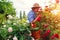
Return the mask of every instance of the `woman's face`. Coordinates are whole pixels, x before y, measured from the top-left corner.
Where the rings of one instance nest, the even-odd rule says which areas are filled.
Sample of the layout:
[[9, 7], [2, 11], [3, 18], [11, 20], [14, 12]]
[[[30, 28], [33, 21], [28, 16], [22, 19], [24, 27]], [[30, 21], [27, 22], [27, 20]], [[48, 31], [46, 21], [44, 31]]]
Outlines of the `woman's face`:
[[38, 12], [39, 11], [39, 7], [34, 7], [36, 8], [32, 8], [32, 9], [34, 12]]

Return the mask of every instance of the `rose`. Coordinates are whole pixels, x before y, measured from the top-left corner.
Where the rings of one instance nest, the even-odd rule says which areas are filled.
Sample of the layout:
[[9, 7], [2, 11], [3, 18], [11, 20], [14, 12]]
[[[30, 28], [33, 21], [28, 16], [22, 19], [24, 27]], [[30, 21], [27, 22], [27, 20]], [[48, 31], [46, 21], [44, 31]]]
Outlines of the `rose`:
[[46, 37], [48, 37], [51, 31], [52, 30], [48, 30], [41, 36], [42, 40], [45, 40]]
[[34, 28], [36, 27], [36, 24], [32, 23], [31, 22], [31, 27]]
[[6, 25], [3, 25], [3, 27], [6, 27]]
[[11, 26], [10, 28], [9, 26], [8, 31], [8, 32], [12, 32], [13, 31]]
[[15, 37], [14, 35], [13, 40], [18, 40], [16, 36]]
[[50, 33], [51, 31], [52, 30], [47, 30], [47, 33]]
[[41, 36], [47, 37], [50, 33], [52, 31], [48, 30]]
[[32, 37], [36, 38], [34, 39], [40, 38], [40, 34], [41, 30], [37, 30], [39, 31], [31, 31], [32, 35]]
[[54, 39], [55, 37], [56, 36], [51, 36], [51, 39]]
[[57, 38], [59, 38], [59, 34], [55, 34], [53, 35]]
[[51, 36], [51, 39], [58, 38], [59, 38], [59, 34], [55, 34]]
[[55, 0], [57, 4], [58, 2], [59, 4], [59, 0]]
[[14, 18], [11, 16], [13, 15], [11, 15], [6, 16], [10, 19]]
[[13, 23], [13, 25], [16, 25], [16, 23]]
[[11, 38], [13, 36], [11, 35], [10, 34], [8, 38]]
[[43, 27], [46, 28], [48, 27], [48, 24], [44, 24]]

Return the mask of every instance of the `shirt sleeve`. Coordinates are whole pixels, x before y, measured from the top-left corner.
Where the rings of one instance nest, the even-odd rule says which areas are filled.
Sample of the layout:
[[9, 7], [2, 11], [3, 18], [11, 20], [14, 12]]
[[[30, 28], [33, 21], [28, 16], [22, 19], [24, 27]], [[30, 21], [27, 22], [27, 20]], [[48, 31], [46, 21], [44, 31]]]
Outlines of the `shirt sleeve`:
[[33, 12], [29, 12], [28, 15], [28, 19], [30, 23], [34, 20], [34, 16]]

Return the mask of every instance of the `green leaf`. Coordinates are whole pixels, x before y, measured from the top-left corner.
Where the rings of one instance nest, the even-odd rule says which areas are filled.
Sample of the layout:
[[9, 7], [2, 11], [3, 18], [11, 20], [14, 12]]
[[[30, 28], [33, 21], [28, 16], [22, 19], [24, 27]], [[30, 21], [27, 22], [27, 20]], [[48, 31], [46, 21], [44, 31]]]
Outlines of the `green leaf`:
[[36, 28], [32, 28], [30, 29], [36, 31], [40, 29], [41, 28], [37, 27]]
[[20, 40], [24, 40], [24, 36], [22, 34], [20, 37]]
[[7, 29], [3, 28], [5, 29], [1, 29], [0, 31], [0, 35], [5, 39], [6, 38], [8, 33]]

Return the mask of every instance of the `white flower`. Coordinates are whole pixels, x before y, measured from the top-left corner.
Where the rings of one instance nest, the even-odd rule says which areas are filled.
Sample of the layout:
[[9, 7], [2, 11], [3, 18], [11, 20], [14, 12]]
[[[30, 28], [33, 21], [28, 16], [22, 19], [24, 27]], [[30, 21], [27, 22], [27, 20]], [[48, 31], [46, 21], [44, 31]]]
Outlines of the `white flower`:
[[4, 24], [4, 22], [1, 23]]
[[29, 23], [28, 19], [26, 22]]
[[32, 35], [30, 31], [29, 37], [30, 36]]
[[7, 38], [11, 38], [12, 36], [11, 35]]
[[13, 23], [13, 25], [16, 25], [16, 23]]
[[58, 12], [58, 10], [54, 10], [50, 12], [54, 14], [56, 15]]
[[32, 40], [36, 40], [33, 38], [32, 36]]
[[10, 19], [14, 18], [10, 15], [6, 16]]
[[9, 26], [8, 31], [8, 32], [12, 32], [13, 31], [11, 26], [10, 28]]
[[18, 40], [16, 36], [15, 37], [14, 35], [13, 40]]
[[6, 25], [3, 25], [3, 27], [6, 27]]
[[8, 38], [7, 40], [9, 40]]
[[11, 21], [9, 20], [6, 21], [9, 23], [11, 23]]

